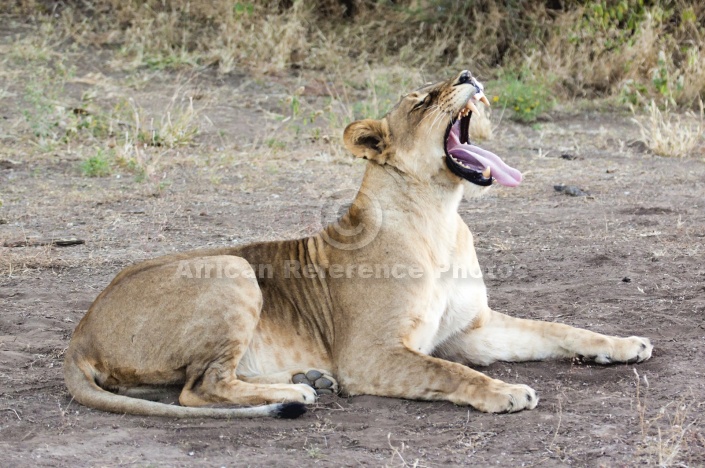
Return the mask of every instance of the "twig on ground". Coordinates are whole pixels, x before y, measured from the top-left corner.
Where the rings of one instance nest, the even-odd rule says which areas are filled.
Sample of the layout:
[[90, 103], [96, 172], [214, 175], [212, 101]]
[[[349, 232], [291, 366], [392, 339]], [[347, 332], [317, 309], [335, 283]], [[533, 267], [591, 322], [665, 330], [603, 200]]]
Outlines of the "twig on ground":
[[28, 239], [13, 241], [5, 241], [3, 246], [9, 248], [24, 247], [45, 246], [50, 245], [60, 247], [64, 247], [85, 244], [85, 240], [74, 238], [68, 238], [64, 239]]
[[18, 413], [15, 409], [11, 408], [0, 408], [0, 411], [9, 411], [13, 412], [18, 419], [19, 420], [21, 421], [22, 420]]

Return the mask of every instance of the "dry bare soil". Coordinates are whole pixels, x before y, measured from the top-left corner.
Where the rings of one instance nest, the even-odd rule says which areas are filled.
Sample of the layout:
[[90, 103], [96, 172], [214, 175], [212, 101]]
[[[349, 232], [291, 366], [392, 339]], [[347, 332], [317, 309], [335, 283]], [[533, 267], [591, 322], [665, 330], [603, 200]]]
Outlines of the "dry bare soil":
[[[93, 178], [84, 176], [78, 165], [99, 147], [115, 145], [109, 138], [74, 145], [63, 143], [40, 151], [29, 133], [22, 133], [25, 86], [18, 66], [4, 74], [0, 163], [0, 244], [32, 239], [79, 238], [87, 243], [68, 247], [36, 246], [0, 248], [0, 466], [258, 466], [262, 465], [383, 466], [630, 466], [634, 464], [697, 466], [705, 465], [705, 377], [703, 367], [705, 348], [705, 164], [696, 157], [673, 161], [646, 153], [629, 115], [563, 109], [533, 128], [501, 120], [492, 140], [483, 144], [523, 171], [526, 179], [517, 189], [496, 188], [484, 199], [463, 202], [459, 211], [474, 233], [493, 308], [522, 317], [562, 322], [608, 334], [650, 336], [655, 346], [652, 360], [639, 365], [599, 366], [569, 361], [496, 364], [482, 370], [494, 377], [535, 387], [542, 398], [536, 410], [508, 415], [490, 415], [444, 402], [421, 402], [365, 396], [327, 396], [298, 420], [178, 420], [106, 414], [73, 403], [62, 380], [62, 356], [72, 331], [95, 297], [121, 268], [141, 259], [199, 247], [302, 236], [314, 232], [352, 198], [364, 168], [339, 148], [341, 126], [327, 125], [322, 133], [306, 122], [295, 128], [287, 121], [293, 97], [324, 109], [327, 88], [313, 72], [294, 76], [202, 75], [191, 77], [144, 71], [119, 73], [96, 64], [81, 66], [59, 96], [66, 105], [78, 108], [87, 91], [112, 106], [119, 95], [131, 98], [146, 112], [160, 113], [175, 94], [196, 96], [200, 133], [183, 146], [153, 148], [144, 175], [125, 164], [112, 163], [108, 176]], [[590, 195], [575, 198], [553, 189], [559, 183], [578, 186]]]

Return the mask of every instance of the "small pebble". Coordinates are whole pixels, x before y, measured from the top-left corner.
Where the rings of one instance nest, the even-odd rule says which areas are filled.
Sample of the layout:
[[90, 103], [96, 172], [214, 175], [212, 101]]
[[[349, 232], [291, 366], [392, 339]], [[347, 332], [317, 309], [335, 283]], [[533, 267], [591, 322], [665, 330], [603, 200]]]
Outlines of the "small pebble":
[[554, 185], [554, 190], [561, 192], [567, 195], [578, 197], [579, 196], [587, 196], [588, 192], [585, 191], [576, 186], [558, 184], [560, 185]]

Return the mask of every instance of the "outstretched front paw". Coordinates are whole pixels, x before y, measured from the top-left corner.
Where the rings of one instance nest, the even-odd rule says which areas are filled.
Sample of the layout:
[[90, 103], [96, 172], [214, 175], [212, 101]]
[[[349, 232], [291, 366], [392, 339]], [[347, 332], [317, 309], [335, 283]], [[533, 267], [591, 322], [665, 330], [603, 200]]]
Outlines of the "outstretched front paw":
[[338, 382], [326, 371], [311, 369], [307, 371], [302, 371], [298, 373], [294, 373], [292, 376], [292, 383], [299, 383], [308, 385], [314, 389], [315, 389], [318, 394], [332, 394], [338, 392]]
[[593, 360], [597, 363], [605, 365], [619, 363], [635, 363], [642, 362], [650, 358], [653, 350], [653, 346], [648, 338], [632, 336], [627, 338], [614, 338], [608, 349], [604, 349], [593, 356], [584, 356]]
[[532, 409], [536, 407], [538, 402], [538, 398], [535, 391], [530, 387], [526, 385], [517, 385], [509, 384], [499, 381], [495, 381], [495, 383], [487, 388], [478, 391], [478, 401], [472, 405], [480, 411], [494, 413], [507, 413], [516, 412], [527, 409]]

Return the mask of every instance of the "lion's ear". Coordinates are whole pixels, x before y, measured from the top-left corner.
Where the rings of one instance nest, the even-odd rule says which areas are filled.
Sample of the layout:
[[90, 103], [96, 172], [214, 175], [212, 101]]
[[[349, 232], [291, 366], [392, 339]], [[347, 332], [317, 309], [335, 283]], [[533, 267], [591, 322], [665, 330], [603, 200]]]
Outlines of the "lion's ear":
[[344, 142], [346, 147], [350, 151], [357, 157], [364, 158], [378, 162], [380, 164], [384, 164], [387, 158], [386, 151], [390, 145], [390, 140], [389, 132], [386, 120], [380, 120], [366, 119], [352, 123], [344, 130]]

